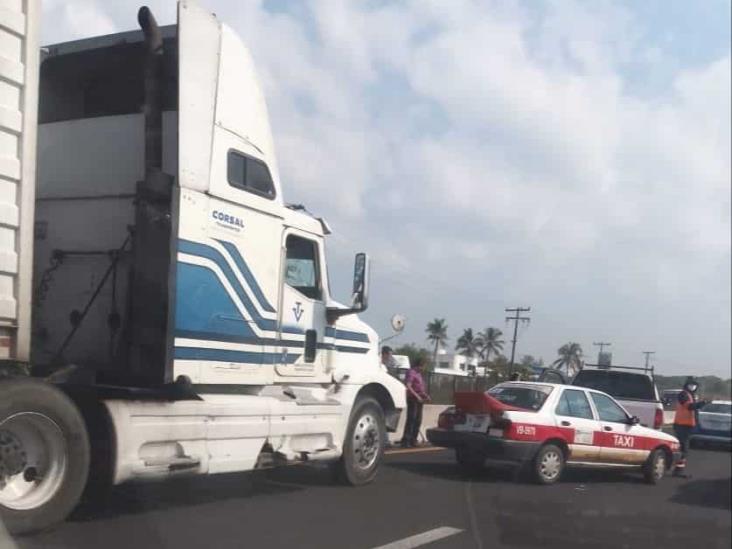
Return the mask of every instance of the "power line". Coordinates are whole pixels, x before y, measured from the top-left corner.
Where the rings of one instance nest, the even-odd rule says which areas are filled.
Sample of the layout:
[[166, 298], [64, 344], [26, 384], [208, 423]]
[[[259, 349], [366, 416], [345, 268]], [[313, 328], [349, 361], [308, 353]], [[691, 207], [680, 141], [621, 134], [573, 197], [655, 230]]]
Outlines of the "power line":
[[530, 317], [522, 317], [520, 313], [532, 311], [530, 307], [525, 308], [519, 307], [513, 308], [505, 308], [505, 312], [510, 313], [514, 313], [514, 316], [507, 316], [505, 322], [514, 321], [514, 332], [512, 342], [512, 347], [510, 364], [511, 370], [514, 365], [515, 352], [517, 340], [517, 335], [519, 322], [530, 322]]

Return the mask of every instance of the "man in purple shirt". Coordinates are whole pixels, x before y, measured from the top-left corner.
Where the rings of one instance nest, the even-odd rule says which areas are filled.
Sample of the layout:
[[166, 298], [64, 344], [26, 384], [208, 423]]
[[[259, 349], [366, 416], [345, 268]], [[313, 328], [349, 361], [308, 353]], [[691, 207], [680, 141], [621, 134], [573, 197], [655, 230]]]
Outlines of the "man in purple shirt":
[[407, 394], [407, 410], [406, 423], [401, 443], [405, 447], [412, 447], [416, 446], [418, 436], [422, 420], [423, 403], [430, 400], [430, 398], [426, 391], [426, 387], [421, 373], [423, 366], [423, 360], [420, 356], [413, 360], [411, 367], [408, 371], [405, 378], [405, 383]]

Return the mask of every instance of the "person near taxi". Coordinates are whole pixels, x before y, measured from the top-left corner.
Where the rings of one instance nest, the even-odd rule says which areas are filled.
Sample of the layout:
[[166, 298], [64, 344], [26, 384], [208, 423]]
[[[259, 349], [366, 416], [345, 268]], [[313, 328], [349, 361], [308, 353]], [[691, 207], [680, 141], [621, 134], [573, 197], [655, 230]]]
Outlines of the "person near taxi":
[[384, 368], [390, 373], [394, 374], [394, 366], [393, 351], [391, 347], [384, 345], [381, 349], [381, 363]]
[[697, 399], [698, 382], [692, 377], [688, 377], [685, 383], [682, 391], [678, 394], [673, 425], [675, 434], [680, 443], [681, 449], [681, 457], [677, 462], [673, 474], [676, 476], [686, 476], [687, 457], [689, 446], [689, 438], [696, 424], [696, 411], [705, 405], [706, 401]]
[[416, 446], [422, 419], [423, 406], [425, 402], [430, 400], [422, 374], [424, 361], [421, 357], [417, 357], [412, 362], [411, 366], [406, 375], [404, 383], [405, 383], [407, 396], [407, 412], [405, 428], [401, 443], [405, 447], [412, 447]]

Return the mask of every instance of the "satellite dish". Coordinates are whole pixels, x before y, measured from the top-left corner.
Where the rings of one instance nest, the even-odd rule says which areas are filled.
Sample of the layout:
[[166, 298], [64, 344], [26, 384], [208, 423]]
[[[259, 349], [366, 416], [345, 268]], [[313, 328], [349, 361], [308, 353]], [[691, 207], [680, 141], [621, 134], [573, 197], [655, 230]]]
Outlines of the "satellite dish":
[[391, 317], [391, 326], [395, 332], [402, 332], [405, 326], [406, 320], [404, 316], [399, 314], [396, 314]]

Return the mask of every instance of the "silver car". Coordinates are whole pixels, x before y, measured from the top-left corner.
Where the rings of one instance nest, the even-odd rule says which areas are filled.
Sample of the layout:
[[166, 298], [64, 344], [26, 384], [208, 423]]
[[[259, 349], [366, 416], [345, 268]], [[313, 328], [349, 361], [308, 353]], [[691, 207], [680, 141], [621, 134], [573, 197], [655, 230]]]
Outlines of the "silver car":
[[706, 442], [721, 442], [728, 443], [732, 442], [732, 401], [715, 400], [701, 408], [698, 412], [698, 417], [697, 426], [692, 434], [691, 441], [695, 443]]

